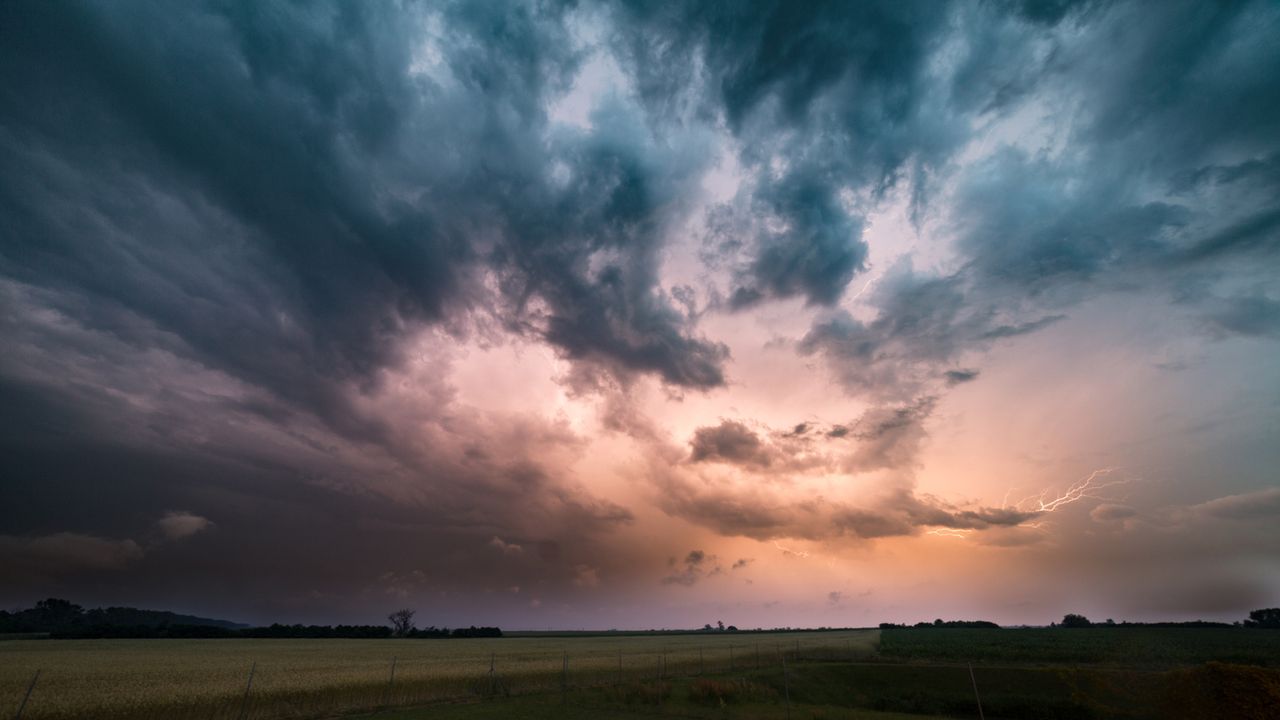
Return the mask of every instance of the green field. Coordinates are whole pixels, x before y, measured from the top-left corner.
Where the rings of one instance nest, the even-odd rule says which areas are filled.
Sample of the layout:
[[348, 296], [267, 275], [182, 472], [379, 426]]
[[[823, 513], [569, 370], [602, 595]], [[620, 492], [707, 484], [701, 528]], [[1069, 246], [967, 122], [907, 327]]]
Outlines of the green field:
[[1017, 664], [1104, 664], [1132, 667], [1163, 668], [1214, 661], [1280, 667], [1280, 634], [1268, 631], [1252, 631], [1235, 628], [1116, 628], [1095, 627], [1084, 629], [1040, 628], [1014, 629], [944, 629], [924, 628], [882, 630], [880, 652], [881, 658], [913, 661], [936, 660], [957, 662]]
[[[1280, 632], [1229, 629], [1083, 629], [1013, 630], [924, 629], [789, 633], [533, 636], [461, 640], [17, 640], [0, 642], [0, 717], [12, 717], [36, 669], [42, 673], [22, 718], [29, 720], [178, 718], [196, 720], [356, 717], [402, 720], [510, 718], [635, 718], [662, 715], [696, 718], [849, 718], [885, 720], [913, 717], [978, 717], [973, 684], [979, 685], [986, 718], [1131, 719], [1218, 717], [1275, 718], [1280, 697]], [[254, 680], [246, 695], [250, 667]]]

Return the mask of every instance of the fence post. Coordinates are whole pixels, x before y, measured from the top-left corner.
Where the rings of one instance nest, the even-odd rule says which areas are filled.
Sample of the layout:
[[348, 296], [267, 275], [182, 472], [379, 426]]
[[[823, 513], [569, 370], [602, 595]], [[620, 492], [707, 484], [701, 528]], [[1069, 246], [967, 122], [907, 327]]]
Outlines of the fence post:
[[729, 669], [731, 673], [734, 668], [733, 650], [733, 646], [731, 643], [729, 646]]
[[384, 692], [384, 695], [382, 703], [384, 706], [388, 704], [393, 690], [397, 659], [394, 655], [392, 661], [390, 668], [389, 682], [387, 688]]
[[758, 671], [760, 668], [760, 655], [759, 644], [757, 641], [755, 644], [756, 668]]
[[496, 693], [495, 654], [495, 652], [491, 651], [491, 659], [489, 671], [490, 689], [490, 695], [495, 697]]
[[245, 691], [242, 700], [242, 704], [239, 716], [239, 720], [243, 720], [247, 717], [249, 697], [255, 671], [256, 671], [256, 660], [251, 664], [251, 669], [248, 678]]
[[662, 694], [665, 659], [665, 653], [659, 657], [658, 670], [657, 695], [657, 703], [661, 708], [663, 701], [663, 692]]
[[563, 654], [562, 675], [562, 705], [567, 704], [567, 675], [568, 669], [567, 650]]
[[980, 697], [976, 683], [976, 680], [971, 663], [968, 663], [968, 667], [971, 680], [975, 693], [980, 719], [981, 720], [985, 720], [981, 704]]
[[705, 666], [703, 654], [703, 649], [700, 645], [699, 650], [699, 675], [703, 675], [705, 672]]
[[796, 647], [795, 654], [795, 660], [798, 661], [800, 660], [800, 642], [798, 637], [795, 642]]
[[41, 670], [37, 669], [32, 679], [15, 716], [15, 720], [20, 720], [30, 697], [35, 687], [41, 672]]
[[787, 668], [784, 655], [782, 659], [784, 686], [784, 694], [786, 705], [786, 717], [789, 720], [791, 716], [790, 711], [789, 686], [789, 680]]
[[622, 684], [623, 667], [622, 662], [622, 652], [620, 648], [618, 651], [618, 669], [617, 684], [620, 685]]

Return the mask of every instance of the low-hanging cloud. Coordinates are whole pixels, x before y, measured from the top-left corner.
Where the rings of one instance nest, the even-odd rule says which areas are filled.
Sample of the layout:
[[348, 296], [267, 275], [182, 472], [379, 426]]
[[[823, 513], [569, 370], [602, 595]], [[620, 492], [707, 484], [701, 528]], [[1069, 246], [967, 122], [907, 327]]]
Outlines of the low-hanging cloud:
[[185, 539], [214, 527], [214, 523], [207, 518], [185, 511], [168, 511], [156, 523], [166, 538], [173, 540]]

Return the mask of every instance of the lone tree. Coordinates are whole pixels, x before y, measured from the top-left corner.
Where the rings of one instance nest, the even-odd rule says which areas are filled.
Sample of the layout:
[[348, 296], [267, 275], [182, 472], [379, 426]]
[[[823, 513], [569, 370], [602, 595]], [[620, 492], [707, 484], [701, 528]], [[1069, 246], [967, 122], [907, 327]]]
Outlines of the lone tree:
[[413, 618], [415, 614], [414, 610], [405, 608], [397, 610], [388, 615], [388, 619], [391, 623], [393, 627], [393, 634], [397, 637], [407, 637], [414, 629]]
[[1084, 616], [1077, 614], [1066, 614], [1062, 621], [1061, 626], [1068, 628], [1078, 628], [1091, 627], [1093, 623]]
[[1249, 619], [1244, 621], [1245, 627], [1262, 628], [1280, 628], [1280, 608], [1267, 608], [1263, 609], [1254, 610], [1249, 613]]

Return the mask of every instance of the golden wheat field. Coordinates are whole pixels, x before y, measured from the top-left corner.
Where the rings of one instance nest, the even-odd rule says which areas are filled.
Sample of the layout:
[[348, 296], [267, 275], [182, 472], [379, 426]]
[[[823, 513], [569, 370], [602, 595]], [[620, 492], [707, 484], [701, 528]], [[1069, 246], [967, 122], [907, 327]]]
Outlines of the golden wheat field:
[[492, 693], [518, 693], [561, 688], [563, 678], [573, 687], [647, 678], [778, 664], [783, 657], [861, 657], [874, 653], [879, 631], [559, 637], [510, 637], [493, 639], [407, 640], [282, 640], [260, 639], [178, 640], [17, 640], [0, 642], [0, 712], [10, 717], [18, 708], [36, 671], [41, 673], [22, 715], [25, 720], [188, 718], [195, 720], [306, 718], [385, 706], [413, 704]]

